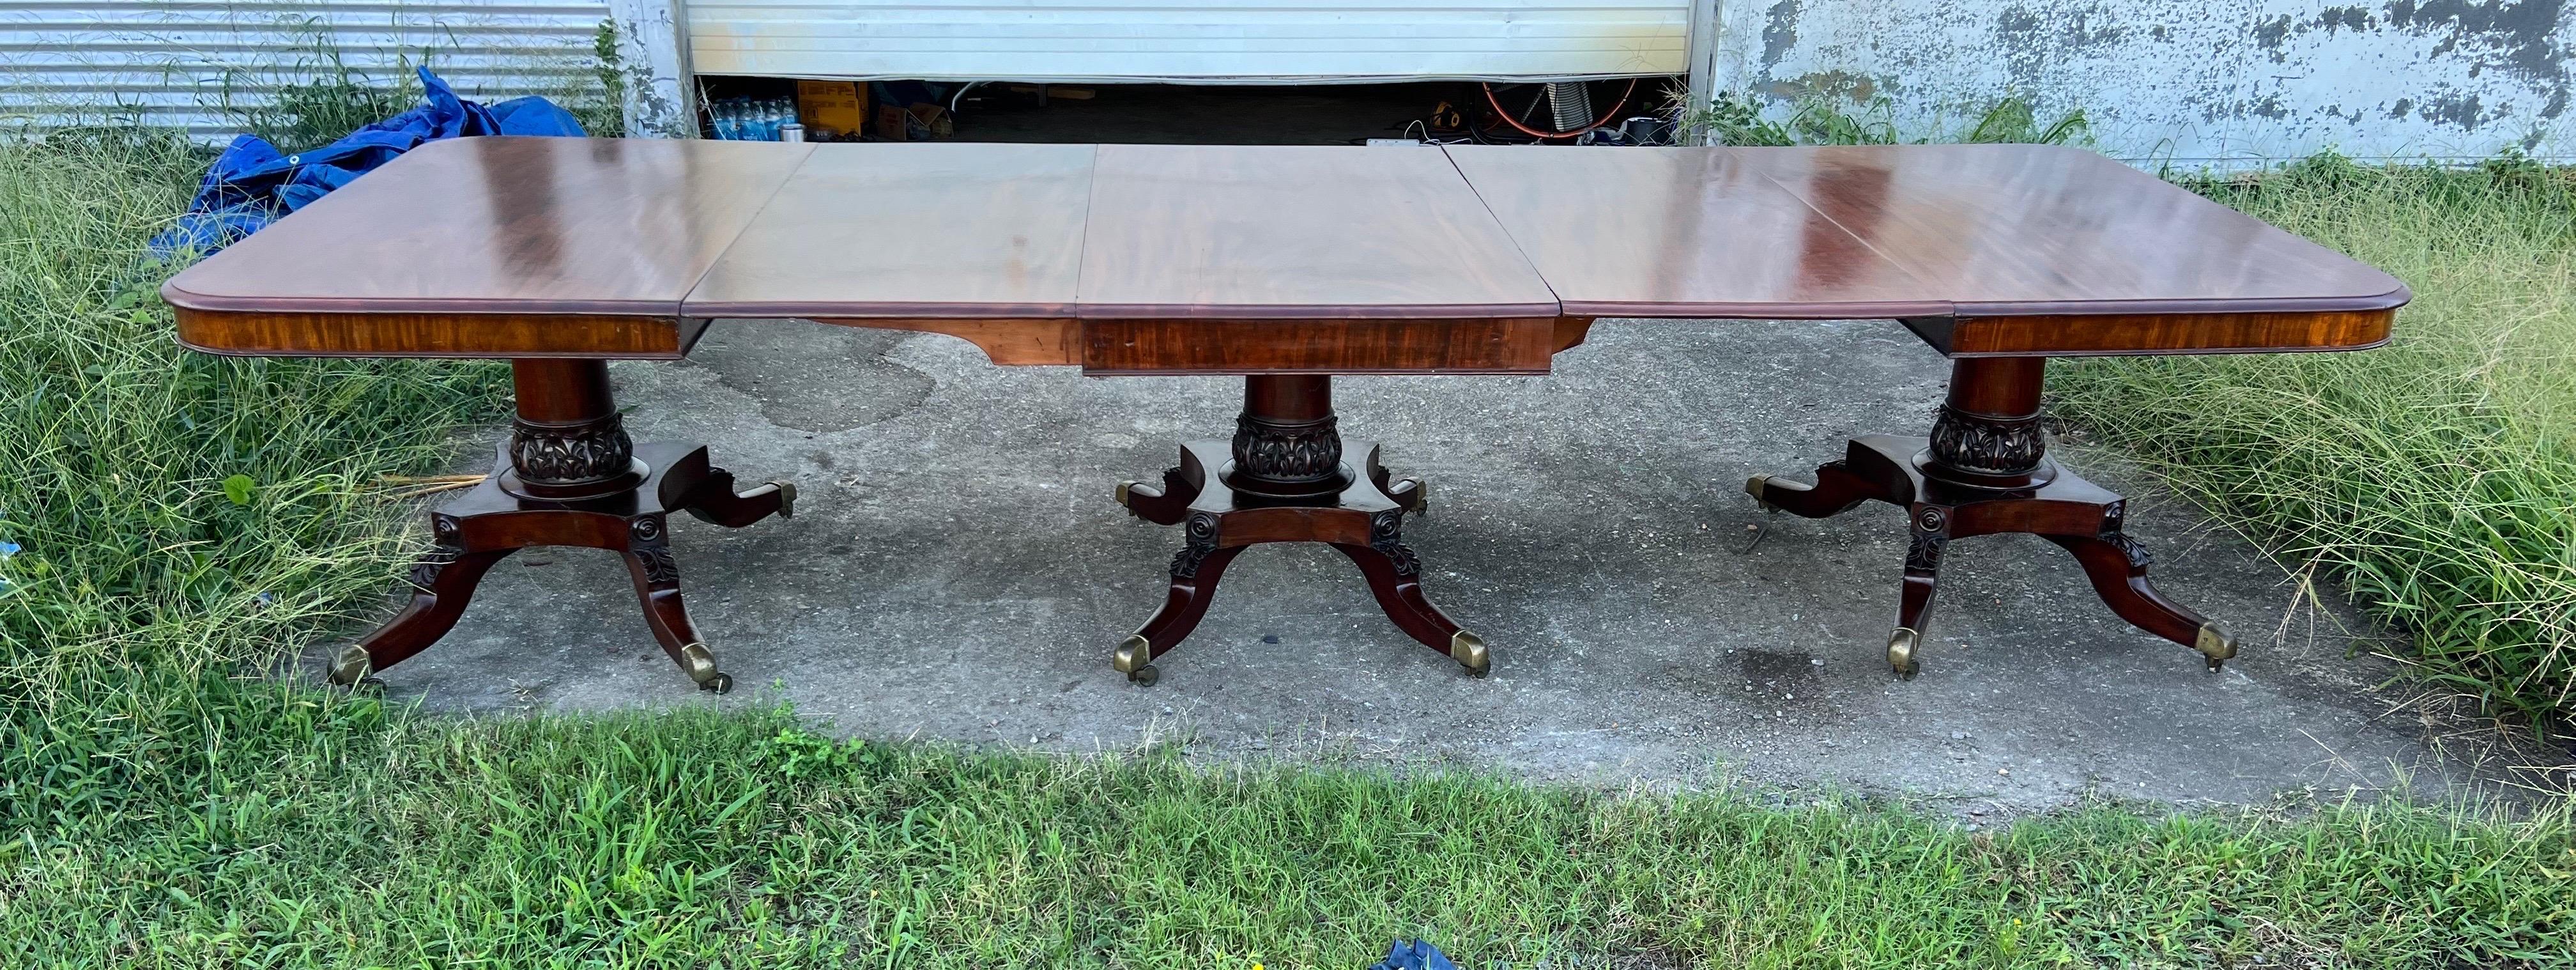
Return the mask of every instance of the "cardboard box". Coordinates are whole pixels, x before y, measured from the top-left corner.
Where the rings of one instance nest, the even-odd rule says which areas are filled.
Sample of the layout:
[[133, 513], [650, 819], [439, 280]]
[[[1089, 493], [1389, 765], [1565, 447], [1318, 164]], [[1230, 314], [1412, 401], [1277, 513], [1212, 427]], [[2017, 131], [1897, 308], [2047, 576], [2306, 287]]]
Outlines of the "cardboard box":
[[931, 139], [947, 139], [953, 135], [953, 123], [943, 108], [935, 104], [917, 102], [910, 106], [909, 111], [920, 124], [909, 129], [917, 136], [925, 135]]
[[837, 135], [854, 135], [864, 130], [869, 122], [867, 86], [855, 82], [799, 80], [797, 84], [797, 109], [800, 122], [810, 131], [826, 129]]
[[891, 104], [882, 104], [876, 108], [875, 133], [879, 139], [889, 141], [909, 141], [908, 125], [919, 123], [905, 108]]

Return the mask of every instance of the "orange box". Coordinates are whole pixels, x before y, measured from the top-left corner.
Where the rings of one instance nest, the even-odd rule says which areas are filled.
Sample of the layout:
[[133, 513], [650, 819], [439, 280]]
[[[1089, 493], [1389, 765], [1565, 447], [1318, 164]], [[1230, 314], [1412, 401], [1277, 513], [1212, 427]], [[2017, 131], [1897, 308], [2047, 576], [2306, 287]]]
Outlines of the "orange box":
[[868, 96], [866, 87], [856, 82], [800, 80], [796, 83], [799, 121], [809, 129], [828, 129], [837, 134], [854, 134], [866, 129], [868, 122]]

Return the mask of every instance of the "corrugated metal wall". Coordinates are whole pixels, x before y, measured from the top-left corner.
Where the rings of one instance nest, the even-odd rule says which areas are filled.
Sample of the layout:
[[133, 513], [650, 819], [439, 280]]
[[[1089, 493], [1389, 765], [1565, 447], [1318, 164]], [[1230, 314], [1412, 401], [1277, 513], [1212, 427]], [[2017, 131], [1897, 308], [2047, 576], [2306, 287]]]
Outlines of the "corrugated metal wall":
[[1676, 74], [1686, 70], [1690, 0], [1409, 0], [1401, 4], [1364, 4], [1341, 0], [817, 0], [688, 0], [686, 11], [693, 66], [700, 73], [828, 78], [1257, 81], [1550, 77]]
[[269, 87], [334, 72], [319, 48], [334, 48], [351, 72], [388, 84], [425, 59], [442, 76], [469, 92], [512, 94], [558, 92], [593, 76], [596, 31], [609, 14], [606, 0], [299, 0], [293, 3], [145, 2], [138, 0], [0, 0], [0, 122], [33, 119], [38, 125], [114, 118], [185, 127], [201, 138], [221, 138], [241, 129], [224, 106], [264, 104]]

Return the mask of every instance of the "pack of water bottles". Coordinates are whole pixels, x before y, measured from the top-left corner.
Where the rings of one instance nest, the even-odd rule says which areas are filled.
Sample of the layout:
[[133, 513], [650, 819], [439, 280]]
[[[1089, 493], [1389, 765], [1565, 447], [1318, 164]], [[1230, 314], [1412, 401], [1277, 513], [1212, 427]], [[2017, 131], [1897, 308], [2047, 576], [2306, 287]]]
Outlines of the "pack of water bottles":
[[786, 97], [757, 98], [749, 97], [737, 97], [719, 100], [712, 105], [715, 135], [719, 140], [780, 141], [782, 128], [797, 125], [798, 117], [794, 99]]

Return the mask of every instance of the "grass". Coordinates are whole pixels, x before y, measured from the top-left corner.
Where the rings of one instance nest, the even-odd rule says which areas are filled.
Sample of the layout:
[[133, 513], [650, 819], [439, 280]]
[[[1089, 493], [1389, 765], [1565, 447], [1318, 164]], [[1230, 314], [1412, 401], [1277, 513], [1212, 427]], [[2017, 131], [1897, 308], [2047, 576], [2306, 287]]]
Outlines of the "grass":
[[[2259, 809], [2176, 812], [2107, 802], [1974, 833], [1917, 806], [1727, 787], [1680, 795], [1532, 786], [1472, 775], [1187, 766], [1160, 754], [1083, 761], [831, 741], [780, 709], [458, 720], [262, 677], [272, 661], [378, 609], [416, 537], [380, 477], [434, 470], [456, 451], [455, 432], [497, 416], [503, 387], [492, 364], [220, 360], [176, 348], [141, 243], [179, 209], [203, 155], [147, 133], [92, 132], [0, 147], [0, 535], [22, 546], [0, 568], [0, 962], [9, 967], [1365, 966], [1395, 935], [1426, 935], [1473, 966], [1783, 967], [2076, 966], [2558, 967], [2576, 964], [2576, 803], [2555, 799], [2520, 807], [2288, 801]], [[2070, 407], [2123, 394], [2118, 366], [2070, 370]], [[2555, 373], [2526, 352], [2489, 368]], [[2516, 380], [2511, 401], [2560, 401]]]
[[2411, 635], [2410, 665], [2424, 680], [2477, 699], [2484, 709], [2541, 725], [2576, 715], [2576, 173], [2507, 160], [2474, 171], [2364, 167], [2328, 156], [2270, 174], [2192, 183], [2215, 198], [2384, 268], [2413, 286], [2415, 301], [2400, 314], [2390, 346], [2353, 354], [2142, 359], [2060, 364], [2052, 378], [2056, 412], [2145, 458], [2166, 479], [2293, 564], [2312, 564], [2374, 616]]
[[460, 721], [416, 716], [367, 698], [213, 677], [155, 682], [75, 723], [14, 720], [0, 800], [0, 965], [47, 966], [972, 967], [1364, 967], [1394, 936], [1426, 935], [1473, 966], [1789, 967], [2296, 966], [2564, 967], [2576, 919], [2576, 845], [2564, 805], [2514, 820], [2475, 810], [2337, 803], [2154, 817], [2109, 804], [1974, 833], [1906, 807], [1725, 789], [1679, 797], [1524, 785], [1487, 778], [1278, 768], [1192, 769], [1160, 756], [1086, 761], [842, 743], [808, 733], [784, 710]]
[[1846, 98], [1817, 94], [1796, 101], [1785, 118], [1768, 117], [1763, 102], [1745, 93], [1729, 93], [1715, 98], [1709, 106], [1684, 114], [1682, 128], [1724, 145], [1753, 146], [1888, 144], [1941, 142], [1973, 143], [2085, 144], [2089, 139], [2089, 120], [2081, 109], [2070, 110], [2043, 124], [2033, 103], [2021, 97], [2007, 97], [1973, 111], [1964, 124], [1938, 120], [1926, 131], [1908, 132], [1897, 122], [1895, 101], [1882, 95], [1856, 105]]
[[124, 129], [60, 134], [44, 143], [0, 143], [0, 429], [0, 536], [20, 549], [0, 562], [0, 689], [16, 701], [42, 700], [121, 664], [173, 665], [190, 672], [272, 657], [378, 603], [407, 551], [377, 477], [435, 469], [451, 455], [450, 430], [497, 415], [507, 373], [495, 364], [460, 366], [412, 362], [220, 359], [183, 351], [155, 291], [168, 269], [150, 259], [142, 243], [183, 208], [204, 161], [201, 153], [176, 138]]

